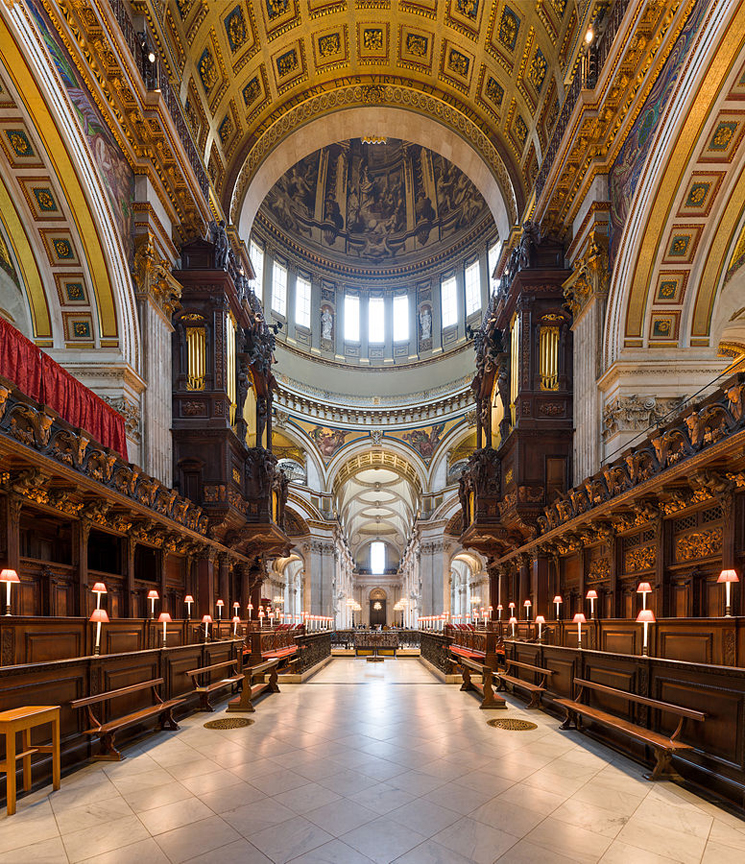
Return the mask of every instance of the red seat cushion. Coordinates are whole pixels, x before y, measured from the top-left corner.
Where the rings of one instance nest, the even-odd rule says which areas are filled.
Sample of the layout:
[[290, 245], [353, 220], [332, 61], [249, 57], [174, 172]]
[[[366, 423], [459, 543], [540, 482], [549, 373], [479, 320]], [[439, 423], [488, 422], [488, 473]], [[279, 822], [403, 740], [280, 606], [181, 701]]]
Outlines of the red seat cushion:
[[486, 656], [481, 652], [477, 652], [458, 645], [450, 646], [450, 650], [454, 653], [464, 656], [477, 659], [482, 659]]

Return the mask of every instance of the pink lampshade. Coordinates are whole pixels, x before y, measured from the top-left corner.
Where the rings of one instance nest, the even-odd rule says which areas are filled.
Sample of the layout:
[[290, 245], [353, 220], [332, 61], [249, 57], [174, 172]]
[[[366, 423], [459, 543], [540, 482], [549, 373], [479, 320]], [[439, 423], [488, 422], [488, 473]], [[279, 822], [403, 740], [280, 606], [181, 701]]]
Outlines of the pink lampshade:
[[106, 610], [102, 609], [95, 609], [92, 613], [89, 619], [90, 622], [97, 623], [109, 623], [109, 618]]
[[642, 623], [646, 622], [649, 623], [655, 623], [656, 619], [653, 611], [649, 609], [642, 609], [638, 614], [636, 620], [637, 622]]
[[492, 612], [493, 611], [493, 607], [492, 606], [488, 606], [487, 610], [488, 612]]
[[106, 585], [102, 582], [96, 582], [91, 589], [92, 593], [105, 594], [107, 593]]
[[224, 607], [224, 602], [222, 599], [218, 599], [216, 602], [216, 606], [219, 607]]
[[158, 619], [158, 623], [171, 623], [172, 619], [170, 613], [166, 612], [161, 612]]
[[552, 602], [555, 604], [561, 604], [563, 603], [563, 599], [561, 595], [555, 595]]
[[641, 582], [638, 586], [635, 593], [652, 593], [652, 588], [650, 583], [646, 582]]
[[523, 605], [526, 607], [530, 607], [532, 604], [530, 599], [526, 599]]
[[718, 583], [732, 583], [739, 582], [739, 578], [735, 570], [731, 569], [726, 570], [722, 570], [717, 580]]
[[515, 604], [514, 602], [510, 602], [508, 605], [510, 609], [514, 609], [515, 608]]
[[586, 595], [586, 599], [590, 600], [591, 599], [593, 600], [598, 599], [598, 595], [596, 591], [592, 589], [588, 591]]
[[503, 611], [503, 607], [502, 604], [498, 604], [497, 609], [499, 612]]
[[147, 595], [147, 599], [151, 600], [155, 600], [159, 599], [159, 594], [157, 590], [150, 590]]
[[516, 618], [511, 616], [508, 623], [511, 624], [516, 624], [518, 623]]
[[184, 597], [184, 602], [187, 603], [193, 603], [194, 599], [192, 595], [188, 594]]
[[576, 613], [573, 619], [573, 623], [586, 623], [586, 618], [584, 614], [582, 613]]
[[212, 619], [210, 615], [208, 614], [207, 614], [203, 616], [202, 622], [205, 623], [212, 623]]
[[239, 616], [238, 617], [237, 615], [232, 618], [232, 623], [236, 624], [240, 623], [241, 620]]
[[546, 623], [545, 620], [544, 616], [540, 615], [537, 615], [535, 619], [535, 623], [542, 624]]
[[0, 573], [0, 582], [11, 583], [19, 583], [20, 581], [17, 571], [13, 569], [3, 569]]

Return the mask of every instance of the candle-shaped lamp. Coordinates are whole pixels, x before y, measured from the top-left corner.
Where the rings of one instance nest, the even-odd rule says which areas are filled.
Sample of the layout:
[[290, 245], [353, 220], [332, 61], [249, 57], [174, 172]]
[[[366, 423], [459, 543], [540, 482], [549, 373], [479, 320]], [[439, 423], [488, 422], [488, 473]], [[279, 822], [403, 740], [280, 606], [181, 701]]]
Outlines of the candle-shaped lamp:
[[263, 628], [263, 623], [265, 615], [263, 607], [260, 607], [259, 610], [258, 614], [260, 625], [260, 629]]
[[96, 623], [96, 632], [94, 653], [96, 655], [100, 654], [100, 648], [101, 628], [103, 623], [109, 623], [108, 615], [106, 611], [101, 609], [95, 609], [89, 619], [89, 620]]
[[163, 646], [165, 647], [167, 640], [167, 623], [170, 623], [172, 620], [170, 613], [166, 612], [161, 612], [159, 616], [158, 623], [162, 623], [163, 627], [162, 634], [162, 638]]
[[159, 595], [158, 591], [153, 589], [148, 592], [147, 598], [150, 602], [150, 618], [154, 618], [155, 601], [159, 599]]
[[233, 602], [234, 616], [239, 616], [240, 604], [238, 601]]
[[642, 652], [644, 656], [648, 656], [648, 628], [649, 624], [654, 623], [656, 619], [652, 610], [643, 609], [639, 613], [636, 620], [643, 624], [643, 647]]
[[553, 603], [555, 607], [555, 618], [557, 621], [560, 620], [560, 608], [563, 601], [562, 596], [557, 594], [553, 599]]
[[515, 626], [517, 623], [517, 619], [513, 616], [509, 618], [509, 622], [508, 622], [511, 626], [511, 637], [514, 641], [515, 637]]
[[726, 598], [725, 603], [725, 617], [731, 617], [732, 610], [731, 605], [731, 583], [739, 582], [739, 578], [735, 570], [731, 569], [722, 570], [717, 580], [718, 583], [724, 583], [725, 585]]
[[248, 616], [249, 620], [252, 619], [253, 608], [254, 608], [252, 603], [250, 601], [247, 606]]
[[237, 615], [236, 615], [232, 618], [233, 628], [233, 635], [237, 637], [237, 628], [240, 623], [241, 618]]
[[488, 616], [488, 620], [491, 621], [493, 616], [493, 608], [492, 606], [488, 606], [487, 610]]
[[192, 604], [194, 603], [194, 599], [192, 595], [188, 594], [184, 597], [184, 601], [187, 607], [187, 616], [189, 620], [191, 618]]
[[642, 609], [646, 609], [646, 598], [648, 594], [652, 592], [652, 588], [650, 583], [646, 582], [642, 582], [637, 586], [636, 592], [642, 594], [643, 605]]
[[205, 614], [202, 620], [205, 626], [205, 641], [208, 641], [209, 635], [209, 626], [212, 622], [212, 618], [209, 614]]
[[511, 617], [515, 617], [515, 603], [511, 601], [508, 605], [510, 618]]
[[591, 618], [595, 618], [595, 608], [594, 604], [598, 597], [597, 591], [591, 589], [586, 593], [586, 597], [590, 602], [591, 610], [590, 608]]
[[0, 582], [6, 582], [6, 616], [11, 616], [11, 586], [14, 584], [19, 584], [20, 580], [17, 571], [7, 568], [9, 569], [3, 569], [0, 573]]
[[526, 599], [523, 604], [525, 609], [526, 619], [526, 620], [530, 621], [530, 611], [532, 604], [531, 600], [530, 599]]
[[503, 610], [503, 608], [502, 604], [498, 604], [497, 607], [498, 617], [498, 621], [501, 621], [502, 614]]
[[540, 642], [542, 638], [542, 625], [546, 622], [543, 615], [537, 615], [535, 621], [538, 626], [538, 641]]
[[107, 593], [106, 585], [102, 582], [96, 582], [91, 590], [92, 590], [92, 593], [96, 594], [96, 609], [100, 609], [101, 595]]
[[576, 613], [573, 619], [573, 623], [576, 623], [578, 628], [578, 646], [580, 650], [582, 647], [582, 624], [586, 622], [586, 616], [582, 613]]
[[225, 604], [223, 600], [219, 598], [216, 602], [217, 614], [218, 620], [220, 620], [222, 615], [222, 610]]

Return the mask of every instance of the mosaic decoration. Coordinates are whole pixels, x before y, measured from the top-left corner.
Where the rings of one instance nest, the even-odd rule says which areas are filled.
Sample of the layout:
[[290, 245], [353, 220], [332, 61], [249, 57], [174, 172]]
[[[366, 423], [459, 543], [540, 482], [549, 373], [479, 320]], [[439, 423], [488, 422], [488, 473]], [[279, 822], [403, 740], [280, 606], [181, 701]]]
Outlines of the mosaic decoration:
[[480, 0], [456, 0], [456, 8], [459, 13], [473, 21], [477, 20], [480, 4]]
[[38, 205], [39, 209], [42, 213], [57, 212], [58, 208], [54, 198], [53, 194], [49, 188], [44, 187], [42, 188], [33, 188], [33, 193]]
[[267, 15], [270, 21], [283, 15], [290, 9], [290, 0], [265, 0]]
[[403, 433], [401, 437], [405, 441], [414, 449], [415, 449], [424, 460], [428, 461], [433, 457], [442, 437], [446, 425], [442, 423], [424, 429]]
[[54, 251], [58, 260], [72, 260], [74, 257], [74, 253], [70, 241], [65, 238], [59, 238], [52, 241]]
[[[419, 146], [394, 139], [373, 147], [364, 145], [360, 138], [335, 144], [300, 161], [281, 178], [270, 191], [260, 209], [259, 216], [281, 231], [294, 233], [325, 257], [332, 253], [375, 261], [419, 256], [432, 245], [470, 230], [488, 216], [489, 210], [482, 196], [463, 173], [440, 155]], [[424, 177], [429, 173], [434, 179], [434, 190], [425, 184]], [[324, 174], [319, 173], [322, 159], [327, 167]]]
[[24, 158], [36, 156], [34, 150], [24, 130], [22, 129], [6, 129], [5, 132], [11, 147], [17, 157]]
[[384, 43], [383, 30], [378, 28], [367, 28], [362, 31], [362, 42], [363, 48], [367, 51], [379, 51], [383, 49]]
[[65, 282], [65, 292], [68, 302], [73, 303], [80, 302], [84, 302], [87, 300], [85, 291], [82, 282]]
[[674, 226], [666, 244], [663, 263], [690, 263], [694, 256], [703, 227], [702, 225], [687, 225]]
[[528, 74], [528, 79], [534, 87], [537, 92], [540, 93], [547, 72], [548, 64], [547, 60], [540, 49], [537, 49], [530, 66]]
[[505, 6], [502, 12], [499, 27], [499, 40], [502, 45], [511, 51], [515, 48], [520, 27], [520, 19], [509, 6]]
[[463, 77], [467, 77], [470, 69], [470, 59], [460, 52], [454, 49], [451, 49], [448, 55], [448, 69]]
[[679, 313], [667, 313], [663, 314], [657, 313], [653, 313], [650, 322], [650, 340], [664, 341], [668, 342], [677, 340], [678, 333]]
[[691, 239], [690, 235], [684, 234], [674, 234], [668, 250], [668, 257], [680, 257], [685, 258], [687, 255]]
[[341, 39], [339, 33], [332, 33], [319, 37], [318, 42], [319, 55], [323, 58], [339, 54], [341, 50]]
[[711, 137], [700, 158], [700, 162], [728, 162], [732, 160], [745, 132], [745, 115], [741, 111], [721, 111]]
[[241, 6], [236, 6], [234, 10], [225, 18], [224, 22], [229, 43], [232, 51], [236, 52], [247, 42], [247, 30], [242, 8]]
[[487, 725], [499, 729], [510, 731], [526, 731], [533, 730], [538, 728], [537, 724], [530, 721], [514, 718], [500, 718], [487, 721]]
[[251, 105], [259, 96], [261, 92], [261, 87], [259, 81], [258, 76], [254, 76], [243, 89], [243, 94], [244, 102], [247, 107]]
[[691, 45], [697, 34], [707, 8], [706, 0], [698, 0], [668, 58], [663, 69], [647, 97], [641, 110], [609, 173], [609, 185], [611, 205], [610, 220], [610, 245], [609, 249], [611, 266], [614, 261], [623, 228], [626, 223], [634, 193], [643, 167], [652, 144], [659, 119], [667, 105], [678, 78], [679, 71]]
[[679, 216], [707, 216], [710, 212], [724, 176], [722, 172], [703, 173], [695, 172], [691, 177], [678, 213]]
[[202, 53], [198, 62], [198, 69], [201, 81], [206, 91], [210, 91], [217, 81], [217, 69], [211, 53], [209, 49], [205, 49]]
[[737, 121], [727, 121], [719, 123], [709, 144], [708, 149], [710, 151], [722, 152], [727, 151], [737, 131], [739, 124]]
[[87, 341], [89, 342], [93, 340], [93, 329], [92, 320], [89, 314], [77, 313], [69, 313], [63, 312], [63, 316], [65, 327], [66, 341]]
[[681, 303], [683, 294], [687, 280], [687, 273], [682, 271], [667, 271], [659, 274], [655, 295], [656, 302], [665, 303]]
[[490, 77], [487, 79], [485, 91], [489, 99], [497, 106], [501, 106], [504, 96], [504, 90], [494, 77]]
[[255, 724], [254, 720], [247, 718], [222, 718], [210, 721], [203, 724], [204, 728], [214, 730], [226, 730], [246, 727]]
[[299, 62], [296, 50], [293, 48], [276, 58], [276, 66], [279, 77], [285, 77], [295, 71], [299, 68]]

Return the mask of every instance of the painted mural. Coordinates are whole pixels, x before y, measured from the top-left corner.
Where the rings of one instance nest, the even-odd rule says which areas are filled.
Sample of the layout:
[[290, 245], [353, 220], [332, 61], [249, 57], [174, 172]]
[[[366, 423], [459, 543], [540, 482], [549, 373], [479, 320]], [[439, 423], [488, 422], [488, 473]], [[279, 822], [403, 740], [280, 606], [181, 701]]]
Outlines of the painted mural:
[[427, 463], [431, 461], [441, 443], [449, 432], [456, 426], [463, 421], [463, 417], [416, 429], [397, 432], [386, 432], [384, 436], [402, 441], [415, 450], [420, 457]]
[[292, 422], [298, 426], [313, 442], [324, 459], [329, 460], [335, 456], [342, 447], [351, 442], [367, 436], [368, 432], [362, 431], [346, 430], [324, 426], [293, 417]]
[[610, 219], [610, 265], [614, 262], [623, 229], [626, 222], [637, 183], [654, 139], [659, 119], [666, 107], [677, 80], [682, 64], [702, 22], [707, 6], [706, 0], [698, 0], [679, 38], [669, 56], [663, 69], [648, 96], [609, 174], [611, 210]]
[[319, 150], [299, 162], [277, 181], [265, 200], [259, 213], [277, 228], [297, 235], [321, 248], [326, 255], [332, 250], [356, 258], [378, 260], [400, 258], [446, 240], [454, 239], [491, 217], [486, 202], [467, 176], [446, 159], [421, 146], [389, 138], [384, 144], [368, 144], [359, 139], [352, 139]]
[[45, 44], [66, 89], [79, 124], [84, 134], [105, 189], [117, 224], [123, 245], [131, 262], [133, 255], [133, 226], [134, 174], [86, 88], [80, 80], [67, 52], [43, 8], [30, 0], [29, 7], [41, 32]]

